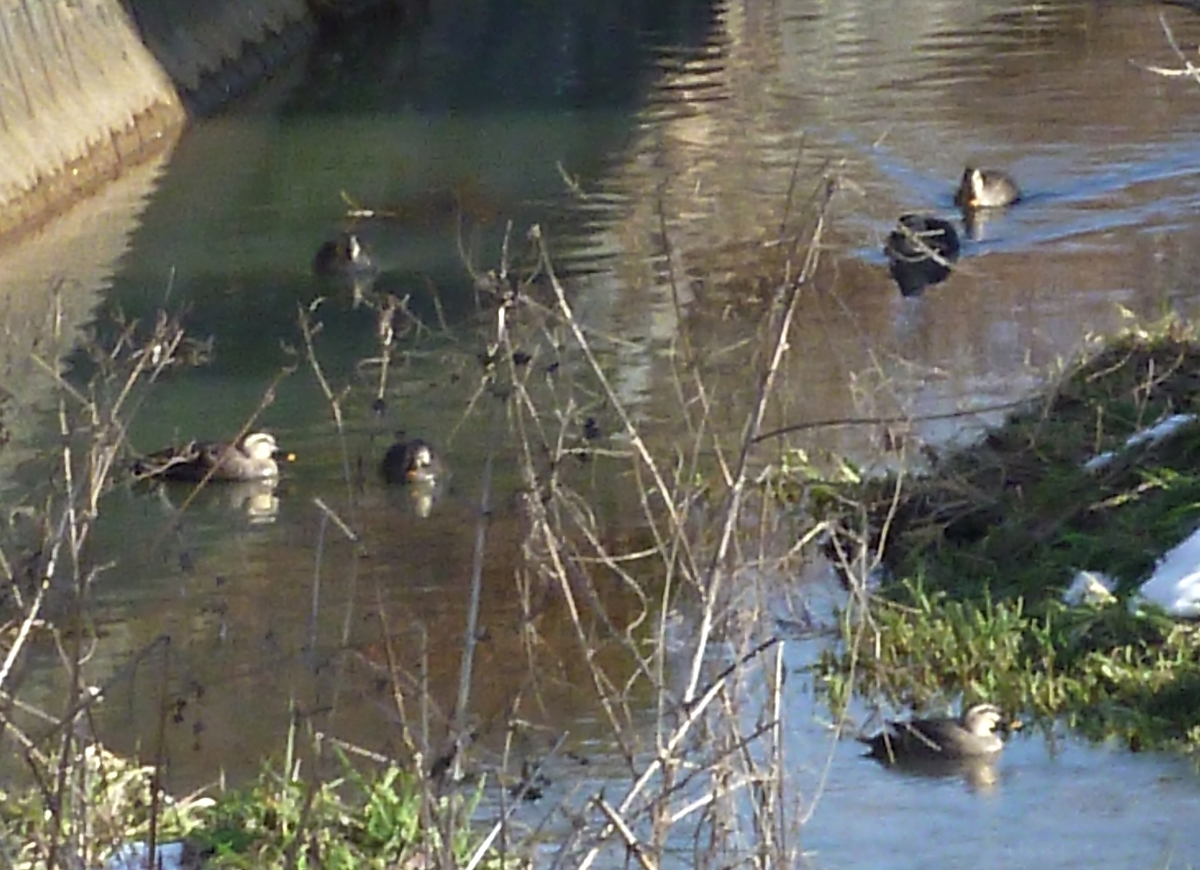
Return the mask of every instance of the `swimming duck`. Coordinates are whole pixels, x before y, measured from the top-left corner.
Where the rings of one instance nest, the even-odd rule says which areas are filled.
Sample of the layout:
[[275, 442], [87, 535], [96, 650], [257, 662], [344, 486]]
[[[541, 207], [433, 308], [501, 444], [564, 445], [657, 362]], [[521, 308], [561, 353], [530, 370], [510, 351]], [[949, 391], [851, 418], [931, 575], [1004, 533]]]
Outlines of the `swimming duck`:
[[1021, 196], [1020, 190], [1012, 178], [1005, 173], [997, 170], [985, 170], [969, 166], [964, 171], [961, 182], [954, 199], [956, 205], [965, 210], [996, 208], [1001, 208], [1017, 202]]
[[940, 218], [918, 214], [905, 214], [900, 217], [897, 228], [890, 233], [884, 247], [884, 253], [889, 262], [889, 271], [905, 297], [918, 295], [928, 286], [942, 282], [949, 276], [952, 264], [958, 259], [960, 248], [959, 236], [952, 224]]
[[336, 239], [328, 240], [321, 245], [314, 259], [313, 267], [315, 274], [328, 276], [369, 274], [375, 270], [375, 263], [363, 247], [356, 234], [343, 231]]
[[275, 437], [265, 431], [246, 434], [238, 444], [193, 441], [179, 448], [170, 447], [141, 458], [134, 463], [133, 472], [138, 479], [160, 479], [198, 482], [202, 480], [243, 481], [277, 478], [280, 470], [275, 457], [279, 452]]
[[409, 484], [428, 485], [436, 484], [444, 473], [443, 463], [429, 444], [423, 439], [399, 440], [386, 451], [381, 464], [381, 473], [386, 483], [396, 485]]
[[960, 718], [946, 717], [924, 718], [888, 722], [880, 733], [868, 738], [858, 738], [870, 748], [868, 756], [890, 763], [911, 760], [956, 760], [981, 758], [998, 754], [1004, 747], [1002, 738], [993, 732], [1003, 718], [1000, 710], [989, 702], [968, 707]]

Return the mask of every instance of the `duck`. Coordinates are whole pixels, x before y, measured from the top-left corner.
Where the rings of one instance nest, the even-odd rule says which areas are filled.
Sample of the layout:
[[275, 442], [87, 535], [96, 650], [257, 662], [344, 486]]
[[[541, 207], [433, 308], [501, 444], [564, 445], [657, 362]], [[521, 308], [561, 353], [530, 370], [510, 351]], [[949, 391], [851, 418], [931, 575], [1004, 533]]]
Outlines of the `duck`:
[[[276, 456], [280, 453], [275, 437], [267, 432], [253, 432], [246, 435], [238, 443], [192, 441], [180, 447], [169, 447], [138, 459], [132, 467], [136, 479], [175, 480], [196, 482], [205, 480], [224, 481], [247, 481], [276, 479], [280, 472]], [[289, 453], [285, 458], [289, 461], [295, 458]]]
[[334, 239], [325, 241], [318, 250], [313, 263], [313, 269], [316, 274], [326, 276], [350, 276], [370, 274], [375, 271], [375, 263], [362, 245], [357, 235], [350, 232], [342, 232]]
[[954, 200], [955, 204], [965, 211], [980, 209], [1002, 208], [1017, 202], [1021, 197], [1020, 189], [1010, 175], [998, 170], [986, 170], [971, 166], [965, 168]]
[[889, 763], [909, 761], [956, 761], [985, 758], [998, 755], [1004, 747], [1003, 739], [994, 731], [1003, 719], [1001, 711], [994, 704], [982, 703], [967, 707], [960, 717], [917, 718], [906, 721], [889, 721], [881, 732], [871, 737], [859, 737], [860, 741], [869, 747], [868, 756]]
[[930, 215], [908, 213], [899, 218], [897, 228], [890, 233], [884, 247], [884, 253], [889, 263], [889, 272], [905, 297], [919, 295], [926, 287], [944, 281], [951, 273], [951, 264], [957, 261], [961, 247], [958, 233], [950, 222]]
[[399, 440], [386, 451], [381, 463], [381, 473], [386, 483], [393, 485], [409, 484], [430, 486], [438, 483], [444, 474], [444, 465], [432, 446], [422, 439], [417, 438], [409, 440]]

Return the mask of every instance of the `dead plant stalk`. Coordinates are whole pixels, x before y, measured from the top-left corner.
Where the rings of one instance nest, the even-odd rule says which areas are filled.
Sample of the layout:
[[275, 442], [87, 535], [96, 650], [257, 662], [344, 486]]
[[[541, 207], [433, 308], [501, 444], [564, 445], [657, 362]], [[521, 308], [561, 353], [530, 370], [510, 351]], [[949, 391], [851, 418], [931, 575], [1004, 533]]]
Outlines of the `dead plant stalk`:
[[692, 699], [700, 682], [709, 638], [712, 631], [721, 590], [722, 568], [739, 517], [741, 500], [746, 480], [746, 469], [750, 452], [765, 415], [775, 378], [787, 348], [787, 338], [800, 292], [810, 281], [819, 259], [820, 246], [828, 210], [836, 186], [829, 182], [826, 187], [802, 267], [796, 277], [785, 285], [776, 309], [779, 313], [771, 343], [770, 361], [760, 380], [756, 401], [743, 431], [740, 453], [724, 510], [720, 537], [702, 584], [706, 605], [702, 614], [699, 634], [693, 654], [691, 673], [684, 696], [685, 702]]

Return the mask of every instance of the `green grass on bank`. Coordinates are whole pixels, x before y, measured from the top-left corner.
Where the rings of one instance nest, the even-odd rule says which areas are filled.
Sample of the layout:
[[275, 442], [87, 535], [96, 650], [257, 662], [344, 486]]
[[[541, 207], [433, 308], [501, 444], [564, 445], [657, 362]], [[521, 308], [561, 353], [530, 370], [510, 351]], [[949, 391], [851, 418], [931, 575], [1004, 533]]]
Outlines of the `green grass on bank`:
[[[224, 794], [199, 816], [199, 824], [187, 839], [210, 868], [320, 867], [325, 868], [388, 868], [433, 864], [466, 866], [477, 840], [468, 822], [477, 799], [457, 795], [436, 799], [422, 779], [393, 766], [365, 777], [345, 763], [343, 776], [335, 780], [307, 781], [295, 767], [290, 775], [267, 767], [250, 787]], [[499, 866], [494, 858], [483, 863], [487, 867]]]
[[[1069, 368], [1046, 392], [1019, 409], [979, 443], [934, 457], [927, 474], [843, 483], [809, 500], [841, 530], [841, 539], [882, 553], [885, 582], [863, 608], [854, 596], [843, 615], [841, 644], [825, 656], [820, 666], [835, 706], [853, 690], [916, 705], [953, 696], [997, 701], [1011, 711], [1067, 720], [1095, 739], [1119, 735], [1132, 748], [1168, 747], [1200, 750], [1200, 627], [1144, 608], [1132, 613], [1128, 601], [1162, 554], [1200, 526], [1200, 425], [1191, 423], [1161, 443], [1122, 450], [1126, 438], [1172, 414], [1200, 412], [1200, 335], [1186, 326], [1171, 322], [1151, 331], [1129, 331]], [[1061, 597], [1078, 569], [1103, 572], [1120, 580], [1116, 600], [1104, 605], [1066, 606]], [[1097, 471], [1084, 470], [1084, 462], [1105, 451], [1119, 451], [1115, 460]]]
[[[365, 775], [342, 758], [339, 777], [315, 778], [307, 766], [293, 759], [264, 767], [256, 779], [245, 787], [175, 801], [157, 794], [155, 770], [118, 757], [93, 743], [69, 769], [75, 782], [69, 807], [53, 800], [47, 791], [34, 787], [0, 794], [0, 836], [6, 867], [27, 868], [54, 866], [104, 866], [117, 852], [132, 845], [183, 843], [183, 866], [213, 868], [390, 868], [416, 866], [465, 866], [482, 839], [469, 823], [479, 793], [438, 797], [425, 779], [391, 765]], [[503, 863], [494, 851], [487, 851], [479, 866], [497, 868]]]

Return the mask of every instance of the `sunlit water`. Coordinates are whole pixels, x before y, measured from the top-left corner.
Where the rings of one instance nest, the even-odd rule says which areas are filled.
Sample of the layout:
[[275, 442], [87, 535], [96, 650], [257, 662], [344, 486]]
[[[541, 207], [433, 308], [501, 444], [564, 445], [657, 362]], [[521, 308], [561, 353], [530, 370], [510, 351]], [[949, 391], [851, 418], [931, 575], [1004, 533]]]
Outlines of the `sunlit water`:
[[[292, 703], [334, 734], [381, 751], [402, 751], [387, 668], [388, 655], [450, 707], [462, 630], [484, 456], [495, 431], [487, 404], [466, 410], [477, 385], [483, 324], [463, 255], [479, 270], [498, 267], [508, 220], [514, 257], [526, 255], [525, 229], [540, 222], [579, 317], [597, 332], [625, 340], [602, 348], [618, 397], [666, 443], [676, 399], [672, 352], [682, 338], [707, 352], [714, 424], [736, 434], [753, 397], [744, 351], [781, 276], [774, 253], [811, 221], [811, 193], [836, 178], [820, 270], [802, 294], [771, 425], [988, 407], [1028, 395], [1052, 364], [1134, 315], [1194, 312], [1200, 188], [1200, 84], [1155, 76], [1143, 67], [1177, 65], [1158, 21], [1161, 10], [1186, 51], [1200, 38], [1200, 16], [1151, 3], [778, 3], [657, 4], [640, 16], [568, 3], [497, 11], [479, 3], [448, 4], [420, 34], [352, 33], [315, 51], [251, 100], [191, 129], [160, 175], [148, 171], [85, 227], [67, 222], [6, 255], [26, 268], [5, 270], [14, 297], [41, 299], [55, 278], [66, 278], [73, 327], [95, 306], [100, 323], [184, 308], [192, 335], [215, 337], [212, 365], [168, 377], [138, 411], [130, 438], [142, 450], [182, 437], [230, 435], [257, 409], [273, 376], [298, 362], [260, 418], [298, 458], [276, 492], [209, 491], [175, 524], [181, 494], [118, 490], [105, 505], [94, 552], [117, 563], [95, 582], [100, 641], [88, 680], [113, 686], [98, 723], [116, 749], [143, 747], [165, 719], [170, 782], [185, 789], [226, 770], [243, 776], [280, 745]], [[798, 688], [788, 751], [800, 789], [818, 799], [802, 844], [823, 867], [1182, 867], [1200, 857], [1200, 781], [1185, 760], [1020, 736], [1006, 752], [990, 785], [899, 776], [859, 757], [857, 744], [833, 741]], [[952, 191], [966, 161], [1009, 169], [1026, 189], [1026, 201], [985, 223], [952, 277], [920, 298], [903, 299], [888, 280], [880, 245], [899, 213], [919, 209], [953, 218]], [[501, 721], [525, 685], [525, 644], [511, 588], [522, 524], [509, 498], [520, 482], [502, 437], [484, 582], [488, 641], [481, 645], [474, 713], [485, 724]], [[309, 272], [315, 248], [342, 225], [347, 201], [396, 215], [355, 225], [383, 268], [376, 289], [407, 296], [414, 315], [447, 333], [403, 335], [380, 416], [369, 410], [379, 385], [375, 315]], [[548, 640], [557, 671], [541, 685], [536, 714], [594, 759], [588, 778], [617, 771], [565, 629]], [[372, 467], [397, 428], [438, 440], [456, 473], [430, 518], [378, 484]], [[879, 448], [879, 426], [812, 428], [787, 444], [837, 448], [867, 462]], [[316, 352], [345, 410], [345, 439], [301, 352], [300, 308], [322, 324]], [[585, 468], [574, 477], [618, 518], [635, 504], [624, 480]], [[980, 422], [971, 417], [914, 424], [915, 433], [934, 442], [965, 436]], [[45, 451], [57, 444], [52, 415], [43, 415], [30, 441]], [[344, 514], [361, 539], [349, 543], [314, 499]], [[616, 420], [601, 402], [577, 415], [597, 417], [607, 439]], [[811, 646], [789, 645], [791, 665], [809, 662]], [[21, 389], [47, 408], [45, 384]]]

